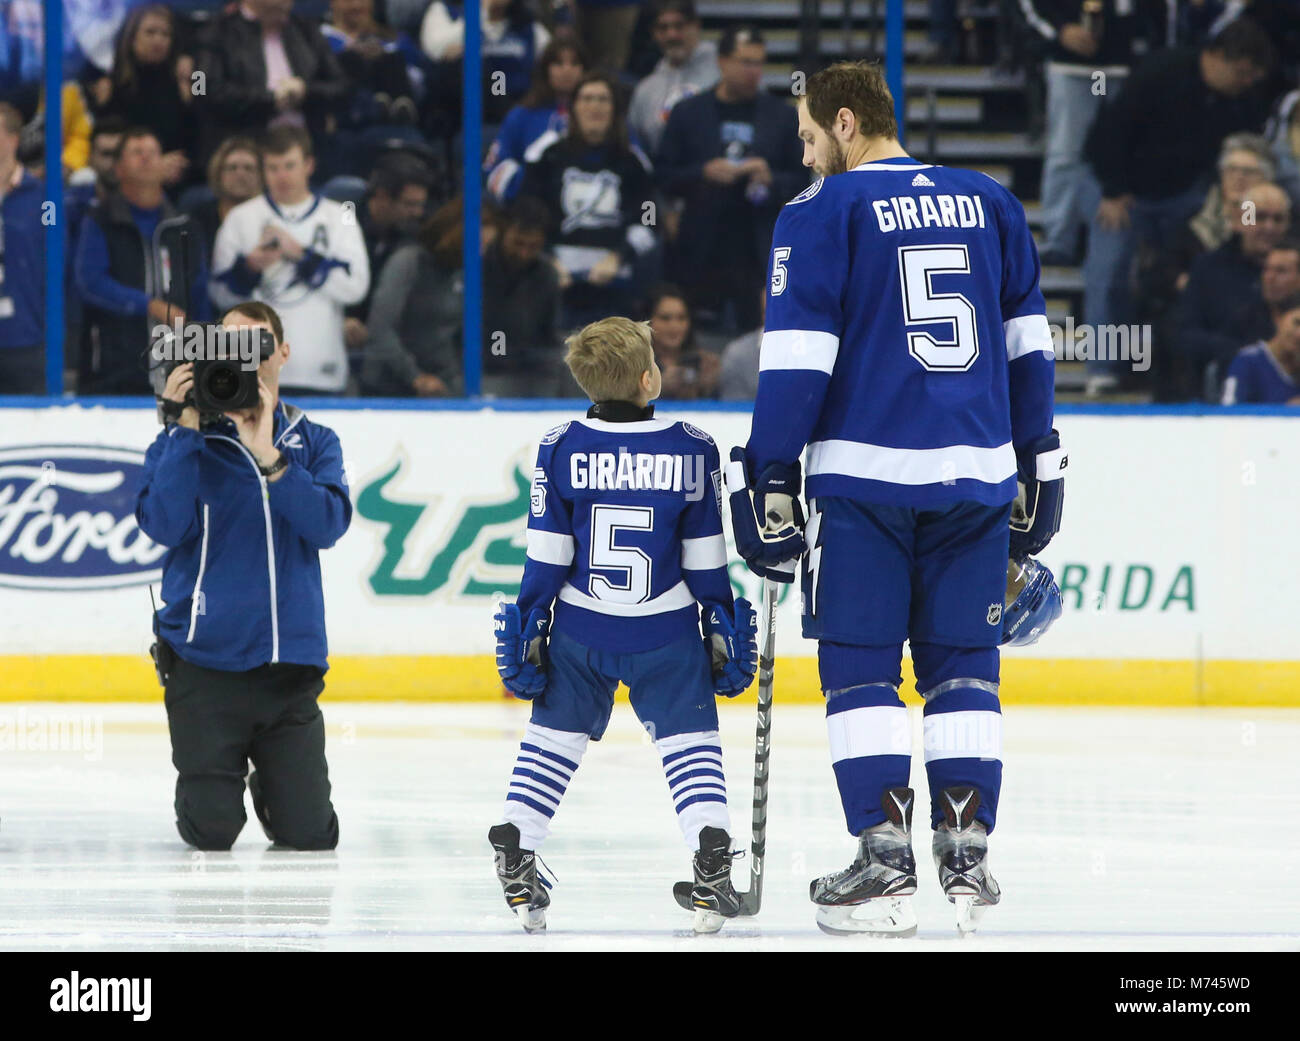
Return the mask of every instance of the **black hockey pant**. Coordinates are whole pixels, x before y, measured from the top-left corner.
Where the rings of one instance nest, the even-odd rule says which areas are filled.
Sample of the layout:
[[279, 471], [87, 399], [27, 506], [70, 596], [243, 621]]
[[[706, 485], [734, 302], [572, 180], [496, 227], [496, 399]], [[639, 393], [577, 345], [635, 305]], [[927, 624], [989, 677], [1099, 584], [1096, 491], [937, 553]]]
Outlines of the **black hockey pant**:
[[324, 687], [321, 670], [311, 665], [267, 664], [241, 673], [204, 668], [177, 658], [167, 679], [165, 699], [177, 778], [175, 797], [177, 828], [185, 842], [204, 850], [229, 850], [245, 823], [244, 794], [249, 759], [256, 771], [267, 825], [278, 844], [301, 850], [334, 849], [339, 837], [338, 821], [331, 802], [325, 750], [324, 720], [316, 700]]

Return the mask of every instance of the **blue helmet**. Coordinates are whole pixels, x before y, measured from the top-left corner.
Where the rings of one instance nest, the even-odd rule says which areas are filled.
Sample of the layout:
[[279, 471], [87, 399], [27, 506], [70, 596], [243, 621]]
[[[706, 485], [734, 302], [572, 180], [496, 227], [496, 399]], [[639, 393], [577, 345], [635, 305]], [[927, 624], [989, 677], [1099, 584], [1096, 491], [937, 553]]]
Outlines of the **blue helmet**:
[[1031, 558], [1009, 560], [1007, 577], [1006, 600], [1002, 619], [1003, 625], [1002, 645], [1023, 646], [1033, 644], [1062, 615], [1062, 595], [1052, 573], [1047, 567]]

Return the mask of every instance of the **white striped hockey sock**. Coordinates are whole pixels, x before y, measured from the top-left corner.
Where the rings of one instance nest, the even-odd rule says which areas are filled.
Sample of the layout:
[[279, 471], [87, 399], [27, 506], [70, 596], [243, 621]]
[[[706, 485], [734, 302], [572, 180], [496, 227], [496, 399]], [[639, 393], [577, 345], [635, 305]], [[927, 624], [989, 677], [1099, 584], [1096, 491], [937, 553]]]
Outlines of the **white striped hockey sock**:
[[730, 829], [719, 735], [718, 731], [680, 734], [656, 740], [655, 744], [659, 752], [684, 839], [692, 853], [699, 848], [699, 831], [705, 827], [721, 828], [730, 835]]
[[529, 722], [526, 726], [506, 798], [503, 820], [519, 827], [521, 849], [537, 851], [547, 836], [552, 818], [585, 752], [589, 739], [586, 733], [565, 732], [539, 726]]

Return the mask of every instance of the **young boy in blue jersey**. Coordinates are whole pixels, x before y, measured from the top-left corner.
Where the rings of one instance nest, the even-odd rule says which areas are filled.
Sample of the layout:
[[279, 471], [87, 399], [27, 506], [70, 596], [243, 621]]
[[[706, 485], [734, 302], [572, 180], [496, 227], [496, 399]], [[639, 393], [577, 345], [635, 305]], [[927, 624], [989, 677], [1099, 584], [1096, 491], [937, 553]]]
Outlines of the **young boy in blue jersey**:
[[719, 453], [711, 437], [688, 423], [654, 419], [652, 404], [662, 388], [648, 324], [610, 317], [590, 325], [569, 339], [566, 364], [593, 403], [585, 417], [555, 427], [541, 439], [534, 471], [527, 531], [527, 559], [517, 604], [502, 603], [496, 617], [497, 667], [508, 690], [534, 703], [507, 792], [502, 822], [488, 832], [508, 906], [523, 911], [526, 931], [544, 930], [549, 884], [537, 870], [537, 853], [590, 741], [600, 739], [609, 723], [616, 685], [626, 683], [632, 706], [657, 747], [684, 838], [694, 854], [693, 904], [698, 932], [715, 931], [740, 908], [730, 881], [731, 849], [715, 694], [734, 698], [749, 686], [757, 667], [754, 612], [743, 598], [732, 602], [722, 521]]
[[1222, 403], [1226, 405], [1239, 404], [1300, 404], [1300, 293], [1284, 299], [1278, 306], [1275, 333], [1271, 339], [1254, 343], [1241, 349], [1232, 361], [1224, 385]]
[[[793, 580], [792, 560], [802, 557], [803, 633], [817, 641], [832, 759], [848, 830], [860, 843], [851, 867], [813, 881], [810, 894], [825, 932], [911, 935], [917, 928], [911, 901], [917, 882], [911, 839], [911, 728], [899, 691], [902, 644], [908, 640], [924, 714], [924, 743], [935, 860], [942, 888], [958, 909], [958, 927], [967, 932], [1000, 893], [987, 864], [987, 836], [994, 828], [1001, 778], [999, 651], [1006, 616], [1021, 616], [1021, 603], [1007, 604], [1009, 553], [1019, 559], [1040, 551], [1058, 528], [1065, 459], [1053, 423], [1053, 348], [1038, 280], [1039, 264], [1022, 208], [1011, 194], [984, 174], [917, 162], [898, 145], [893, 99], [876, 66], [841, 62], [811, 76], [798, 106], [803, 163], [822, 176], [783, 208], [774, 231], [758, 388], [748, 444], [735, 450], [725, 473], [738, 549], [752, 570], [774, 580]], [[1032, 565], [1035, 622], [1023, 631], [1030, 640], [1056, 616], [1050, 572]], [[807, 523], [798, 498], [805, 450]]]

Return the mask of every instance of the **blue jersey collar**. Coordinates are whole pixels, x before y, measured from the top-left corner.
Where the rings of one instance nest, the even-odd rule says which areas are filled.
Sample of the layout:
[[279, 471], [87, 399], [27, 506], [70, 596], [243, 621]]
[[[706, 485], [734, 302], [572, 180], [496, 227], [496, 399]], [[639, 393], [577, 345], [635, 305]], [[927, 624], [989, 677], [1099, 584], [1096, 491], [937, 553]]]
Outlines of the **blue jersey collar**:
[[321, 198], [318, 194], [312, 193], [310, 197], [310, 206], [297, 217], [291, 217], [285, 214], [272, 198], [268, 189], [262, 192], [268, 205], [276, 215], [287, 221], [295, 222], [307, 219], [320, 204]]

